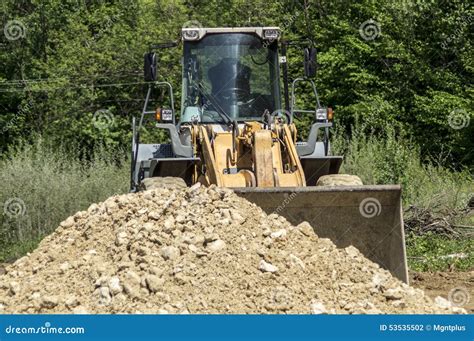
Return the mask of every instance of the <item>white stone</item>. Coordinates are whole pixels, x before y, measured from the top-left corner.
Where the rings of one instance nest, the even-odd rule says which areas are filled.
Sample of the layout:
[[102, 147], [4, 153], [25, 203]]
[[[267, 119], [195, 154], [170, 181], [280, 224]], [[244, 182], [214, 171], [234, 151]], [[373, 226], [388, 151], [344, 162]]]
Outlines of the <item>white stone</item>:
[[226, 247], [226, 243], [223, 240], [219, 239], [218, 239], [207, 244], [206, 248], [211, 251], [213, 252], [217, 252], [225, 248]]
[[159, 291], [162, 287], [165, 281], [165, 280], [155, 275], [147, 275], [145, 279], [146, 284], [150, 292], [155, 293]]
[[311, 314], [327, 314], [328, 312], [326, 308], [323, 303], [319, 302], [312, 302], [310, 306], [310, 310]]
[[444, 309], [448, 309], [452, 307], [452, 305], [450, 301], [440, 296], [437, 296], [434, 300], [435, 304], [440, 308]]
[[10, 293], [13, 295], [15, 295], [19, 293], [20, 289], [20, 284], [18, 282], [12, 281], [9, 285]]
[[61, 272], [64, 273], [68, 270], [69, 270], [70, 266], [71, 265], [67, 262], [65, 262], [61, 264], [60, 267], [59, 266]]
[[69, 216], [71, 217], [68, 217], [65, 221], [61, 222], [60, 226], [64, 228], [68, 228], [72, 227], [75, 223], [74, 217], [73, 216]]
[[76, 307], [72, 310], [74, 315], [75, 314], [84, 315], [89, 314], [89, 313], [86, 308], [82, 307], [83, 306], [79, 306], [77, 307]]
[[347, 255], [352, 258], [357, 258], [359, 256], [359, 252], [353, 245], [349, 246], [344, 249]]
[[268, 263], [264, 260], [262, 259], [259, 264], [259, 270], [263, 271], [264, 272], [276, 273], [278, 270], [278, 268], [270, 263]]
[[403, 296], [400, 288], [394, 288], [396, 289], [391, 288], [391, 289], [386, 290], [383, 294], [386, 299], [389, 300], [400, 300]]
[[305, 265], [303, 261], [299, 258], [296, 256], [292, 254], [290, 254], [289, 258], [291, 263], [294, 265], [298, 265], [299, 266], [303, 269], [305, 269]]
[[161, 249], [161, 253], [162, 257], [166, 260], [173, 260], [177, 259], [180, 255], [180, 251], [177, 247], [171, 246], [166, 246]]
[[115, 295], [121, 292], [122, 292], [122, 288], [120, 284], [120, 280], [118, 277], [114, 276], [115, 277], [111, 277], [108, 283], [108, 288], [109, 286], [110, 292], [114, 295]]
[[286, 229], [281, 229], [277, 231], [271, 233], [270, 236], [273, 239], [282, 238], [286, 236], [287, 234], [287, 233]]

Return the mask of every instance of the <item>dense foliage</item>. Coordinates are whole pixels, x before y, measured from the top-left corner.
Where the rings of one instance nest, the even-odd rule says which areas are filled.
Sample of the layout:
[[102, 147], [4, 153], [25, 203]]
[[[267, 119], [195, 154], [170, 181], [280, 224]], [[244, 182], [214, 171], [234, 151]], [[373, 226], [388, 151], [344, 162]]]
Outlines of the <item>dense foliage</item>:
[[[249, 0], [220, 1], [173, 0], [3, 0], [0, 6], [0, 17], [4, 31], [0, 38], [0, 149], [4, 154], [9, 147], [38, 133], [53, 141], [83, 146], [89, 153], [97, 143], [126, 148], [130, 141], [130, 118], [141, 110], [145, 87], [142, 78], [142, 58], [152, 42], [178, 41], [182, 25], [233, 26], [277, 25], [282, 28], [285, 39], [311, 39], [318, 49], [319, 70], [316, 80], [322, 102], [335, 108], [338, 123], [348, 128], [357, 120], [374, 133], [381, 132], [388, 124], [420, 146], [423, 157], [442, 160], [449, 166], [474, 166], [474, 146], [472, 25], [474, 10], [467, 0], [382, 1], [286, 0], [275, 1]], [[180, 47], [160, 51], [159, 80], [169, 80], [174, 86], [176, 98], [180, 97]], [[291, 80], [302, 74], [302, 52], [292, 48], [289, 52], [290, 74]], [[311, 108], [313, 100], [307, 88], [298, 92], [299, 103]], [[300, 128], [308, 125], [309, 117], [299, 121]]]

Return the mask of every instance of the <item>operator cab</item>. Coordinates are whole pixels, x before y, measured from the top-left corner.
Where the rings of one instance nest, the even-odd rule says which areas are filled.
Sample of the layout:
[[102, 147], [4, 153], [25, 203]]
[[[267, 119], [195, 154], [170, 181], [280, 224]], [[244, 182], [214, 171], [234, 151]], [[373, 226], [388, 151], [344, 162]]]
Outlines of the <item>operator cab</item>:
[[181, 123], [189, 123], [194, 122], [224, 124], [227, 117], [238, 122], [249, 121], [261, 121], [265, 111], [271, 113], [281, 108], [279, 82], [279, 67], [277, 42], [280, 31], [276, 28], [242, 28], [236, 29], [230, 28], [192, 29], [183, 29], [184, 52], [183, 59], [183, 78]]

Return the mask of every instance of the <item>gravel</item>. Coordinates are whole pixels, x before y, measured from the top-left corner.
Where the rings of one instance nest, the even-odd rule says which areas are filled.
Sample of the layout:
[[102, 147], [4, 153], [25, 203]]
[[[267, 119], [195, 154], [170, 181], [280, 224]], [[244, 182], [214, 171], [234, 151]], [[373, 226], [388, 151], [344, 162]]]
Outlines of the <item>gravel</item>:
[[420, 290], [404, 284], [364, 257], [353, 246], [339, 250], [330, 240], [318, 237], [307, 222], [294, 227], [277, 214], [267, 215], [257, 206], [239, 197], [229, 190], [213, 187], [194, 186], [190, 188], [160, 188], [138, 193], [114, 196], [101, 203], [91, 205], [88, 210], [79, 212], [62, 222], [55, 232], [44, 239], [36, 250], [6, 267], [6, 273], [0, 276], [0, 313], [139, 313], [162, 314], [213, 313], [295, 313], [299, 314], [404, 313], [465, 313], [463, 309], [453, 307], [449, 301], [437, 299], [433, 301]]

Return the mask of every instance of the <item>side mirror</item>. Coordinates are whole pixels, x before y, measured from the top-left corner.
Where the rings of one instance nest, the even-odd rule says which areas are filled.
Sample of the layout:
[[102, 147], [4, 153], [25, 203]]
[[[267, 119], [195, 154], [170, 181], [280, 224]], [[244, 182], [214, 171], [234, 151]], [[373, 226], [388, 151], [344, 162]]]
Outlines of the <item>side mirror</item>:
[[155, 81], [156, 79], [157, 63], [157, 58], [156, 53], [152, 52], [144, 54], [144, 77], [145, 81]]
[[316, 48], [312, 47], [310, 47], [304, 49], [304, 65], [305, 75], [307, 78], [311, 78], [315, 77], [316, 73], [317, 65], [317, 60], [316, 56], [317, 52]]

